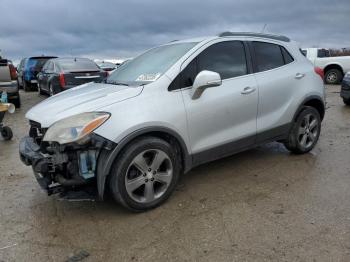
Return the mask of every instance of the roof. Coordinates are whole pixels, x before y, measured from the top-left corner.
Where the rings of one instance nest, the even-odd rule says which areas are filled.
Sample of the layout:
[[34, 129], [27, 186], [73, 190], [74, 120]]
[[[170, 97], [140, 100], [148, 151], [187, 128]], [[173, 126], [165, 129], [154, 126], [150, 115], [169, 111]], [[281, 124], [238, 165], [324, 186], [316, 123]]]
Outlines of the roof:
[[219, 34], [216, 36], [211, 36], [194, 38], [181, 40], [174, 40], [166, 44], [178, 43], [195, 42], [209, 41], [215, 39], [219, 37], [255, 37], [269, 39], [281, 41], [286, 42], [291, 42], [291, 40], [287, 37], [282, 35], [270, 34], [261, 33], [247, 32], [232, 32], [226, 31], [228, 32], [223, 32]]
[[276, 40], [287, 42], [290, 42], [290, 39], [287, 37], [282, 35], [268, 34], [261, 33], [247, 32], [223, 32], [218, 35], [220, 37], [243, 36], [254, 37], [258, 37], [265, 38]]

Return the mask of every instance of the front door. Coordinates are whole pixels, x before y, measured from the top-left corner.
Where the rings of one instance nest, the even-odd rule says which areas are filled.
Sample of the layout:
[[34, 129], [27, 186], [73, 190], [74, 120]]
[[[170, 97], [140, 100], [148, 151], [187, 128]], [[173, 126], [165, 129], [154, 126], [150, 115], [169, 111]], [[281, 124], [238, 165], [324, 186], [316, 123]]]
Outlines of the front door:
[[219, 73], [222, 79], [222, 85], [217, 87], [207, 88], [198, 99], [192, 100], [190, 93], [190, 88], [184, 89], [182, 91], [185, 106], [187, 114], [189, 136], [192, 152], [194, 156], [194, 165], [219, 158], [254, 144], [256, 135], [256, 126], [258, 95], [257, 84], [254, 76], [248, 73], [248, 70], [244, 45], [242, 41], [225, 41], [211, 45], [196, 57], [182, 72], [184, 85], [190, 86], [192, 81], [189, 76], [194, 75], [203, 70], [213, 71]]

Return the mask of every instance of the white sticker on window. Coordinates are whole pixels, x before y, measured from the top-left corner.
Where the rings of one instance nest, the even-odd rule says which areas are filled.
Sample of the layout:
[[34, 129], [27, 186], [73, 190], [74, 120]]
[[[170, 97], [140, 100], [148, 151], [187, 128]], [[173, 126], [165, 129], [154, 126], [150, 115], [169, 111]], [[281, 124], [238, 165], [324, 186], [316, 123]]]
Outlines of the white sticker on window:
[[153, 73], [155, 74], [141, 74], [140, 77], [139, 75], [135, 81], [153, 81], [157, 80], [160, 76], [162, 74], [158, 73]]

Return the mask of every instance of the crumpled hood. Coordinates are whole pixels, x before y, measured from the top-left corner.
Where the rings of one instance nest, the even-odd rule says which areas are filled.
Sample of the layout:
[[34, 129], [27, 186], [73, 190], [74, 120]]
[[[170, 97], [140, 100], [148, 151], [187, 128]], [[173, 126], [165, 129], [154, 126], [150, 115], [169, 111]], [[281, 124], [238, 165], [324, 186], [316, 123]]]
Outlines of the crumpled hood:
[[98, 83], [89, 83], [65, 91], [47, 99], [30, 109], [26, 114], [26, 118], [40, 123], [43, 128], [47, 128], [48, 127], [57, 121], [67, 117], [81, 113], [95, 111], [104, 111], [103, 108], [122, 101], [139, 95], [143, 91], [143, 86], [129, 87]]

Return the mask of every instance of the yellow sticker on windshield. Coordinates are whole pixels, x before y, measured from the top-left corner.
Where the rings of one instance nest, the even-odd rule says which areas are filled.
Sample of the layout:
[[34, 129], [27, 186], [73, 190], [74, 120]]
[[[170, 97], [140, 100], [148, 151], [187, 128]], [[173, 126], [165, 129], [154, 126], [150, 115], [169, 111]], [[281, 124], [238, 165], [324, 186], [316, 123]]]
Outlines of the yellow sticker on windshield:
[[135, 81], [153, 81], [157, 80], [160, 76], [162, 74], [158, 73], [153, 73], [155, 74], [141, 74], [140, 77], [139, 75]]

